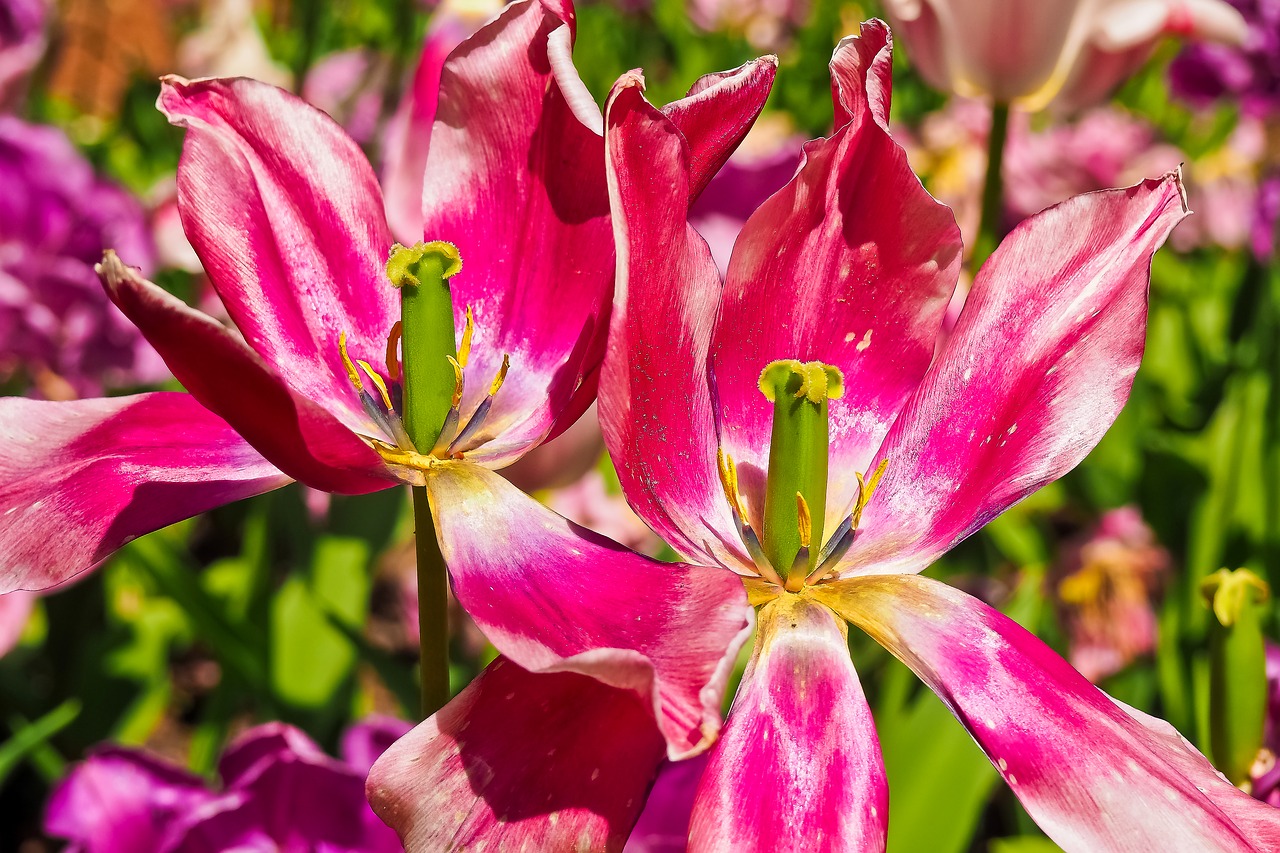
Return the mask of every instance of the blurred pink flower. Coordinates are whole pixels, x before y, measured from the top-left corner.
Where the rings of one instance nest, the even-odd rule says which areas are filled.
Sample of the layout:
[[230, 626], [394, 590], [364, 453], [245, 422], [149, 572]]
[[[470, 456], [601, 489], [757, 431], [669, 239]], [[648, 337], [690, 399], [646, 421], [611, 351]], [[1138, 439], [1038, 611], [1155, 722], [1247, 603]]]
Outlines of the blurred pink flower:
[[21, 91], [26, 77], [39, 61], [46, 47], [45, 29], [50, 8], [50, 0], [5, 0], [0, 5], [0, 109], [11, 107]]
[[982, 96], [1035, 111], [1052, 103], [1057, 109], [1074, 110], [1098, 103], [1145, 62], [1157, 40], [1169, 35], [1234, 43], [1244, 40], [1246, 25], [1239, 13], [1223, 0], [941, 0], [886, 0], [885, 9], [918, 71], [936, 88], [966, 96]]
[[219, 763], [222, 789], [212, 789], [206, 781], [140, 750], [108, 745], [98, 747], [69, 773], [49, 798], [45, 826], [50, 835], [72, 841], [72, 849], [94, 853], [165, 853], [195, 850], [322, 850], [331, 853], [392, 853], [401, 849], [395, 833], [379, 821], [364, 801], [363, 782], [377, 757], [410, 727], [406, 722], [376, 716], [353, 725], [343, 734], [341, 760], [330, 758], [304, 732], [282, 723], [268, 723], [245, 732], [227, 749]]
[[793, 30], [804, 22], [810, 7], [808, 0], [688, 0], [687, 9], [690, 19], [703, 30], [741, 33], [752, 46], [758, 49], [773, 49], [782, 45]]
[[102, 391], [158, 381], [168, 374], [157, 354], [108, 299], [93, 269], [105, 249], [113, 248], [130, 263], [149, 269], [154, 265], [154, 250], [140, 204], [120, 187], [97, 176], [91, 166], [58, 128], [30, 124], [14, 117], [0, 117], [0, 259], [0, 374], [25, 373], [41, 396], [62, 398], [98, 394]]
[[1106, 512], [1086, 539], [1071, 542], [1063, 551], [1053, 582], [1053, 594], [1068, 636], [1069, 660], [1075, 668], [1095, 683], [1115, 674], [1137, 658], [1153, 652], [1157, 638], [1157, 623], [1153, 604], [1160, 591], [1170, 567], [1169, 553], [1158, 543], [1136, 507], [1128, 506]]
[[202, 5], [203, 14], [199, 27], [178, 45], [177, 68], [182, 74], [192, 77], [217, 77], [244, 76], [286, 87], [290, 81], [290, 74], [284, 66], [273, 60], [255, 20], [254, 0], [207, 0]]
[[603, 535], [635, 551], [651, 556], [656, 555], [662, 548], [662, 542], [632, 510], [621, 492], [610, 492], [604, 477], [599, 470], [590, 470], [574, 484], [550, 491], [544, 498], [544, 503], [557, 513], [573, 522]]

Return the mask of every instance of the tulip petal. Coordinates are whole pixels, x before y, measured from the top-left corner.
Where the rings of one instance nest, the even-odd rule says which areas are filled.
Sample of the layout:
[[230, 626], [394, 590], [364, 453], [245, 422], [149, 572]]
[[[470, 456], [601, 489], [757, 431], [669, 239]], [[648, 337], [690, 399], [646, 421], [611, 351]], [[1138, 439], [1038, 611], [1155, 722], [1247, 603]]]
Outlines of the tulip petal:
[[764, 606], [754, 656], [745, 674], [723, 735], [713, 751], [697, 793], [691, 820], [690, 845], [691, 851], [769, 851], [794, 849], [884, 851], [888, 816], [888, 788], [872, 715], [849, 656], [845, 625], [827, 607], [789, 594]]
[[830, 402], [830, 475], [825, 530], [832, 531], [847, 514], [859, 488], [855, 473], [864, 472], [902, 405], [924, 376], [957, 277], [961, 254], [960, 232], [950, 211], [927, 194], [883, 124], [888, 102], [889, 31], [879, 22], [864, 23], [861, 37], [842, 40], [831, 65], [838, 106], [850, 119], [828, 139], [809, 143], [796, 178], [762, 205], [745, 224], [733, 251], [711, 350], [722, 448], [736, 460], [750, 513], [762, 514], [774, 406], [759, 391], [758, 379], [765, 366], [776, 359], [820, 360], [844, 372], [844, 397]]
[[55, 402], [0, 398], [0, 433], [6, 445], [0, 459], [0, 577], [0, 593], [49, 588], [91, 568], [131, 539], [210, 509], [285, 485], [290, 480], [251, 448], [229, 426], [184, 393], [157, 393], [126, 397]]
[[[100, 275], [113, 301], [140, 330], [195, 399], [222, 418], [285, 473], [316, 489], [344, 493], [363, 493], [387, 487], [394, 481], [375, 451], [328, 410], [293, 387], [234, 333], [137, 274], [109, 252], [100, 267]], [[379, 435], [376, 425], [368, 433]]]
[[866, 631], [917, 673], [944, 701], [987, 754], [1039, 826], [1066, 851], [1255, 851], [1280, 849], [1280, 811], [1255, 800], [1219, 776], [1185, 742], [1126, 711], [1090, 683], [1030, 632], [989, 606], [938, 581], [912, 575], [859, 576], [814, 588], [814, 596]]
[[574, 673], [532, 674], [501, 657], [438, 713], [395, 743], [374, 765], [367, 784], [367, 796], [376, 813], [399, 833], [408, 851], [480, 849], [507, 850], [620, 850], [644, 803], [645, 794], [664, 753], [663, 741], [644, 705], [631, 693]]
[[732, 70], [705, 75], [695, 82], [685, 97], [664, 107], [662, 111], [681, 132], [689, 146], [689, 203], [690, 207], [742, 141], [758, 117], [770, 92], [777, 70], [777, 57], [765, 56]]
[[628, 501], [639, 516], [684, 557], [751, 573], [755, 571], [741, 544], [716, 468], [717, 444], [707, 372], [707, 352], [721, 288], [720, 277], [706, 243], [686, 222], [690, 180], [690, 155], [682, 135], [672, 121], [644, 100], [642, 78], [630, 73], [614, 85], [607, 112], [607, 156], [615, 230], [620, 259], [610, 341], [604, 361], [598, 409], [605, 440]]
[[1178, 174], [1128, 188], [1078, 196], [1025, 221], [1012, 232], [979, 273], [955, 329], [918, 390], [907, 403], [876, 457], [887, 462], [887, 469], [862, 518], [861, 529], [841, 567], [846, 572], [918, 571], [1011, 505], [1076, 466], [1110, 427], [1127, 397], [1144, 348], [1150, 263], [1153, 254], [1186, 211]]
[[720, 725], [720, 703], [734, 656], [748, 635], [751, 614], [740, 578], [728, 571], [653, 561], [565, 520], [485, 468], [464, 463], [434, 466], [426, 480], [437, 532], [459, 602], [499, 650], [525, 669], [540, 671], [576, 671], [614, 686], [634, 689], [650, 704], [674, 759], [697, 753], [713, 742]]
[[513, 460], [547, 437], [565, 410], [581, 415], [594, 392], [594, 384], [583, 385], [601, 358], [615, 263], [609, 218], [599, 114], [572, 65], [570, 25], [538, 0], [517, 1], [454, 52], [444, 66], [428, 157], [423, 198], [426, 239], [447, 239], [458, 246], [464, 267], [450, 282], [460, 329], [468, 306], [474, 313], [475, 329], [470, 361], [466, 367], [462, 415], [464, 420], [480, 405], [505, 356], [510, 355], [510, 371], [486, 418], [488, 441], [467, 454], [470, 459], [495, 467]]
[[325, 407], [350, 428], [369, 432], [371, 422], [358, 403], [337, 350], [339, 334], [346, 331], [351, 356], [379, 366], [385, 362], [387, 336], [399, 314], [398, 295], [386, 279], [385, 264], [392, 244], [376, 179], [362, 151], [326, 114], [278, 88], [244, 78], [189, 81], [171, 76], [164, 81], [158, 105], [172, 123], [188, 129], [177, 176], [178, 206], [185, 231], [230, 315], [251, 346], [295, 392]]

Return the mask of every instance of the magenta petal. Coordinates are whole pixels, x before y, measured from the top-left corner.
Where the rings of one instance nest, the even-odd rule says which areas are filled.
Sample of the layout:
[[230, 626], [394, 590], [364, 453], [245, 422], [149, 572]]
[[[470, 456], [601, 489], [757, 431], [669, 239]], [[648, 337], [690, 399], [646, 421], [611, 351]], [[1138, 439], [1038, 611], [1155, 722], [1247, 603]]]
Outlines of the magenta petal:
[[383, 366], [388, 333], [399, 314], [398, 295], [386, 279], [385, 264], [391, 245], [381, 194], [371, 167], [355, 142], [325, 114], [285, 91], [246, 78], [188, 81], [169, 76], [164, 82], [158, 105], [173, 124], [188, 128], [178, 172], [178, 203], [184, 229], [228, 312], [249, 343], [295, 392], [322, 405], [351, 428], [360, 429], [368, 421], [354, 396], [336, 345], [345, 330], [351, 357]]
[[849, 655], [845, 624], [826, 607], [796, 596], [787, 595], [769, 602], [761, 611], [756, 648], [722, 736], [714, 749], [698, 790], [691, 820], [690, 851], [769, 851], [794, 849], [884, 851], [888, 816], [888, 789], [874, 722]]
[[45, 830], [49, 835], [71, 841], [72, 849], [101, 853], [136, 853], [141, 850], [159, 853], [172, 850], [192, 813], [216, 799], [202, 779], [141, 752], [117, 747], [99, 747], [72, 769], [51, 794], [46, 810]]
[[748, 635], [750, 614], [741, 580], [728, 571], [653, 561], [561, 518], [487, 469], [467, 464], [447, 464], [431, 468], [427, 482], [437, 530], [457, 598], [495, 646], [523, 668], [540, 671], [576, 671], [615, 686], [633, 689], [650, 705], [675, 759], [699, 751], [714, 741], [720, 722], [720, 703], [731, 662]]
[[776, 359], [821, 360], [844, 373], [844, 397], [830, 403], [830, 474], [826, 529], [831, 532], [847, 514], [858, 490], [856, 474], [865, 472], [900, 408], [925, 375], [961, 260], [961, 235], [950, 211], [928, 195], [875, 110], [888, 101], [888, 32], [881, 23], [864, 24], [863, 37], [842, 40], [831, 65], [838, 103], [850, 119], [828, 139], [808, 143], [798, 175], [758, 209], [744, 225], [729, 263], [723, 301], [711, 349], [722, 448], [735, 459], [751, 511], [762, 512], [764, 474], [767, 469], [773, 408], [757, 387], [761, 370]]
[[50, 588], [97, 564], [131, 539], [221, 505], [279, 487], [290, 481], [241, 439], [229, 426], [184, 393], [157, 393], [126, 397], [55, 402], [0, 398], [0, 431], [5, 448], [0, 457], [0, 592]]
[[664, 761], [660, 766], [644, 807], [625, 845], [624, 853], [684, 853], [688, 846], [690, 818], [697, 789], [711, 754], [705, 752], [695, 757], [679, 761]]
[[257, 778], [266, 767], [285, 759], [300, 758], [316, 763], [338, 764], [326, 755], [310, 737], [296, 727], [280, 722], [270, 722], [256, 726], [240, 735], [228, 746], [219, 760], [218, 767], [219, 774], [225, 787], [234, 788], [243, 787]]
[[[387, 487], [394, 481], [378, 454], [336, 416], [309, 397], [295, 389], [233, 333], [212, 319], [146, 280], [109, 253], [99, 271], [111, 298], [161, 355], [174, 374], [200, 403], [227, 420], [230, 425], [284, 472], [314, 488], [341, 493], [363, 493]], [[372, 423], [367, 433], [376, 436], [380, 432]]]
[[620, 262], [609, 348], [604, 360], [598, 408], [604, 437], [630, 505], [659, 535], [687, 558], [755, 572], [742, 548], [716, 469], [717, 442], [706, 367], [711, 331], [720, 294], [720, 277], [706, 243], [686, 222], [690, 182], [690, 155], [683, 137], [672, 121], [644, 100], [642, 78], [634, 74], [623, 76], [610, 95], [607, 122], [607, 156]]
[[866, 509], [858, 538], [843, 563], [848, 571], [917, 571], [1008, 507], [1076, 466], [1108, 430], [1127, 398], [1144, 346], [1151, 256], [1186, 213], [1180, 176], [1172, 174], [1133, 187], [1078, 196], [1022, 222], [981, 269], [954, 331], [877, 454], [888, 462], [885, 475]]
[[915, 671], [943, 700], [981, 746], [1039, 826], [1066, 851], [1252, 851], [1258, 853], [1280, 849], [1280, 811], [1253, 799], [1216, 774], [1202, 757], [1161, 724], [1129, 714], [1028, 631], [987, 605], [938, 581], [912, 575], [861, 576], [817, 587], [814, 594], [863, 629]]
[[647, 708], [631, 693], [574, 673], [533, 674], [500, 657], [447, 706], [393, 745], [372, 768], [367, 787], [368, 800], [385, 822], [398, 831], [408, 851], [461, 850], [620, 850], [644, 803], [645, 795], [665, 749]]
[[694, 83], [685, 97], [664, 107], [662, 111], [680, 131], [688, 144], [689, 158], [689, 205], [693, 203], [739, 145], [758, 117], [770, 92], [777, 70], [777, 57], [768, 56], [747, 63], [737, 69], [705, 75]]
[[450, 281], [460, 329], [467, 306], [474, 312], [475, 331], [462, 405], [464, 419], [481, 403], [506, 354], [510, 356], [510, 371], [489, 412], [485, 432], [492, 438], [467, 456], [494, 467], [514, 459], [548, 436], [565, 410], [581, 415], [594, 392], [594, 384], [584, 385], [602, 355], [615, 263], [598, 113], [571, 62], [571, 26], [539, 0], [516, 2], [451, 54], [442, 71], [438, 106], [427, 161], [423, 199], [425, 239], [446, 239], [459, 246], [463, 270]]

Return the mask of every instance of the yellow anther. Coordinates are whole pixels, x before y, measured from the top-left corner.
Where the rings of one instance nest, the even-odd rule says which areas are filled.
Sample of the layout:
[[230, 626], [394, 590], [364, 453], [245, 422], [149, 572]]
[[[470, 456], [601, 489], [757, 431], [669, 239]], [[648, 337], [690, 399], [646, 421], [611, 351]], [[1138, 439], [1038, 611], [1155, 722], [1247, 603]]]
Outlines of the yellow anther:
[[364, 391], [364, 387], [356, 367], [348, 353], [346, 343], [346, 333], [344, 331], [340, 333], [338, 345], [341, 357], [350, 380], [359, 393]]
[[770, 402], [776, 402], [776, 392], [784, 388], [797, 400], [806, 398], [816, 406], [824, 400], [838, 399], [843, 396], [843, 373], [837, 368], [817, 361], [803, 362], [793, 359], [773, 361], [762, 371], [759, 381], [759, 388]]
[[385, 383], [381, 376], [364, 360], [357, 360], [357, 363], [371, 381], [377, 388], [385, 406], [389, 412], [394, 412], [394, 408]]
[[402, 333], [402, 322], [398, 319], [393, 325], [388, 336], [385, 361], [390, 378], [394, 381], [398, 380], [400, 376], [400, 362], [398, 350]]
[[495, 396], [498, 390], [502, 387], [510, 367], [510, 359], [508, 354], [504, 354], [502, 364], [494, 378], [489, 390], [489, 397]]
[[451, 406], [456, 409], [459, 405], [463, 395], [464, 386], [463, 369], [459, 361], [450, 356], [446, 356], [454, 371], [455, 379], [455, 387], [451, 402]]
[[467, 305], [465, 323], [461, 341], [458, 348], [458, 361], [463, 368], [468, 364], [474, 330], [474, 320], [472, 308]]
[[717, 448], [717, 455], [718, 472], [725, 495], [731, 507], [739, 519], [744, 519], [745, 515], [740, 498], [736, 466], [731, 456], [725, 453], [722, 448]]
[[875, 491], [888, 465], [888, 458], [882, 460], [869, 478], [855, 472], [858, 484], [858, 494], [852, 514], [852, 528], [857, 529], [862, 513]]
[[812, 519], [809, 507], [801, 492], [796, 492], [798, 520], [798, 530], [801, 548], [809, 548], [811, 544], [812, 532]]

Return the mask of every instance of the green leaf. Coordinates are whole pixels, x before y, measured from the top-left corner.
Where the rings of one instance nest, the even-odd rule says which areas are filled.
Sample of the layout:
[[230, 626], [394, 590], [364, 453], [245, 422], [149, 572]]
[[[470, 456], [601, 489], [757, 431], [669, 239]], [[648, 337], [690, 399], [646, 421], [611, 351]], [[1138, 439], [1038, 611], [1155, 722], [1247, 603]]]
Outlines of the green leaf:
[[61, 775], [65, 762], [48, 744], [49, 740], [76, 720], [82, 709], [80, 700], [69, 699], [35, 721], [28, 724], [19, 718], [11, 718], [10, 724], [14, 730], [14, 735], [0, 746], [0, 787], [22, 760], [30, 757], [37, 768], [51, 784]]

